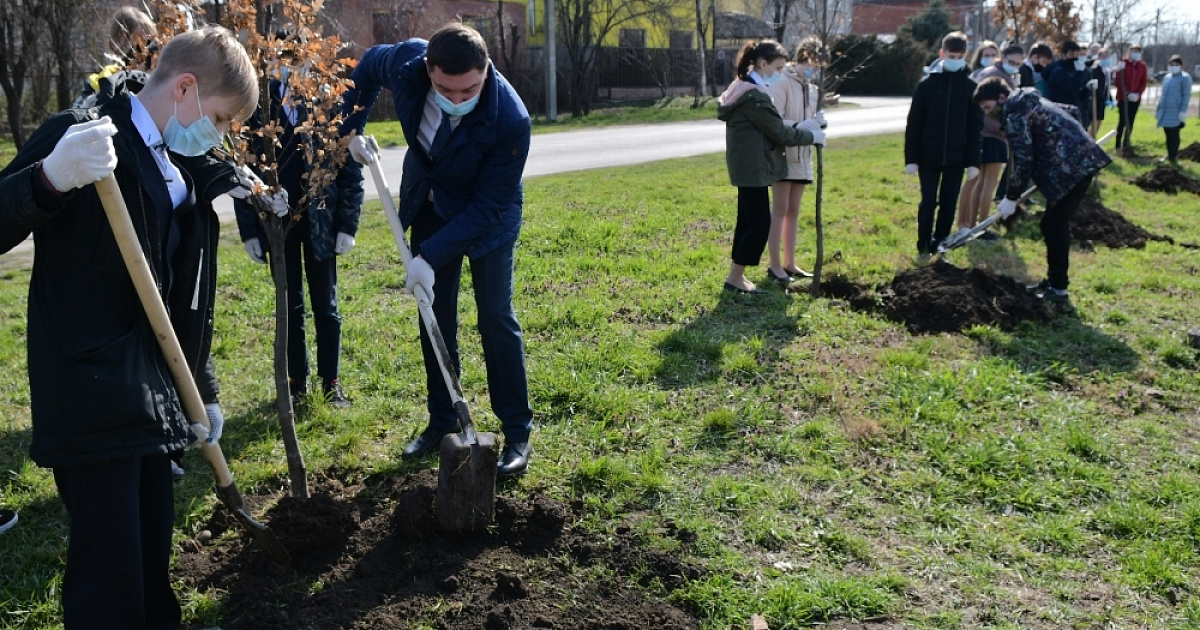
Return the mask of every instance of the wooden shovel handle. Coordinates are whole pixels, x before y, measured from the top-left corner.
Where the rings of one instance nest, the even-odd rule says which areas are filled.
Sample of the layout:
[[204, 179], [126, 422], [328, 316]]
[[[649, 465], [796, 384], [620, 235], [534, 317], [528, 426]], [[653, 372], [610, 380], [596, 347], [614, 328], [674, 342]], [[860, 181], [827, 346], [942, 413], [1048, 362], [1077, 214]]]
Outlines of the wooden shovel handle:
[[[166, 358], [188, 422], [192, 424], [198, 423], [210, 430], [211, 426], [196, 384], [170, 320], [131, 219], [115, 175], [110, 173], [94, 184], [144, 310], [149, 320], [161, 350]], [[219, 445], [202, 442], [202, 449], [214, 472], [219, 487], [232, 485], [233, 477]]]

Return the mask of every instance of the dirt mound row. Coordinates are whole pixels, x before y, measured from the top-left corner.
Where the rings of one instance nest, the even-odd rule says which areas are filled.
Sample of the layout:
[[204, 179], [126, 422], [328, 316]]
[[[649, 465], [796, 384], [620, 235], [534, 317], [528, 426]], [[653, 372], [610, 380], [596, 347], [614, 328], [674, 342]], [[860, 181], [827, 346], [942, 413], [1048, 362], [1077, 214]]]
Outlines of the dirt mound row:
[[[653, 583], [672, 589], [703, 575], [700, 570], [668, 554], [646, 549], [627, 528], [607, 537], [573, 526], [583, 506], [569, 506], [537, 494], [527, 499], [498, 497], [494, 528], [472, 536], [444, 535], [434, 517], [437, 471], [428, 470], [348, 490], [335, 481], [307, 500], [282, 498], [263, 519], [293, 556], [290, 569], [271, 564], [242, 536], [207, 547], [191, 542], [180, 551], [173, 576], [202, 591], [225, 592], [223, 629], [261, 628], [318, 629], [389, 629], [409, 627], [419, 621], [446, 630], [540, 628], [591, 630], [632, 630], [642, 628], [694, 630], [701, 626], [694, 616], [625, 583], [632, 577], [644, 586]], [[208, 525], [218, 537], [223, 529], [236, 526], [220, 506]], [[690, 533], [666, 523], [664, 531], [684, 541]]]
[[1148, 240], [1161, 240], [1141, 227], [1131, 222], [1121, 214], [1106, 207], [1095, 198], [1088, 196], [1083, 199], [1071, 220], [1072, 237], [1082, 246], [1086, 247], [1099, 243], [1111, 248], [1144, 248]]
[[1130, 182], [1143, 189], [1152, 192], [1166, 192], [1174, 195], [1181, 190], [1200, 195], [1200, 181], [1169, 165], [1161, 164], [1150, 171], [1135, 178]]
[[1179, 151], [1178, 155], [1179, 159], [1183, 159], [1193, 161], [1200, 162], [1200, 142], [1194, 142]]
[[901, 272], [889, 283], [874, 290], [855, 283], [839, 275], [822, 282], [822, 292], [825, 296], [846, 301], [854, 310], [883, 313], [888, 319], [904, 324], [909, 331], [916, 334], [959, 332], [975, 325], [993, 325], [1010, 332], [1022, 321], [1048, 321], [1051, 316], [1049, 309], [1037, 298], [1026, 291], [1024, 286], [1013, 279], [980, 269], [961, 269], [940, 260], [934, 264]]

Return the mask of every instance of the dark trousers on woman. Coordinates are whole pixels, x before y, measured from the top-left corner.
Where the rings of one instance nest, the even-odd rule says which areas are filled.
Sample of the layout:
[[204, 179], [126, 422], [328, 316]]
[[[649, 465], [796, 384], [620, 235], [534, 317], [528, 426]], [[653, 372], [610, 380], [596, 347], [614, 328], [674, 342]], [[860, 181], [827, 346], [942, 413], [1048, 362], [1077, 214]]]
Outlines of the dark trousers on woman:
[[1176, 162], [1181, 142], [1181, 131], [1183, 124], [1175, 127], [1163, 127], [1166, 139], [1167, 157], [1171, 162]]
[[70, 531], [62, 598], [64, 625], [67, 630], [174, 630], [180, 625], [181, 611], [169, 578], [173, 520], [173, 483], [168, 455], [127, 458], [103, 463], [53, 468], [56, 487], [70, 517]]
[[[533, 415], [529, 400], [522, 330], [513, 307], [515, 239], [484, 256], [471, 259], [469, 264], [477, 314], [477, 326], [483, 351], [492, 410], [501, 422], [506, 444], [529, 442]], [[456, 372], [462, 375], [458, 347], [458, 302], [464, 256], [459, 256], [435, 271], [433, 311]], [[422, 322], [420, 333], [428, 389], [429, 428], [440, 431], [454, 431], [459, 422], [433, 347]], [[421, 245], [447, 223], [434, 211], [432, 203], [426, 203], [414, 219], [411, 235], [414, 256], [421, 253]]]
[[919, 253], [929, 253], [935, 251], [940, 242], [948, 236], [955, 220], [958, 200], [962, 184], [964, 168], [959, 166], [939, 166], [919, 165], [918, 173], [921, 187], [921, 201], [918, 207], [918, 240], [917, 247]]
[[1118, 106], [1118, 122], [1116, 133], [1115, 147], [1119, 150], [1123, 146], [1131, 147], [1131, 134], [1138, 110], [1140, 106], [1140, 102], [1131, 102], [1125, 99]]
[[1090, 186], [1094, 176], [1089, 176], [1077, 184], [1060, 199], [1054, 203], [1048, 205], [1040, 223], [1040, 228], [1045, 242], [1048, 268], [1047, 277], [1053, 289], [1064, 291], [1068, 288], [1069, 255], [1071, 240], [1070, 221]]
[[288, 232], [285, 249], [286, 255], [288, 318], [288, 373], [303, 392], [309, 373], [309, 365], [305, 329], [305, 284], [311, 302], [317, 349], [317, 373], [325, 386], [339, 377], [341, 320], [338, 307], [336, 255], [323, 260], [316, 260], [311, 243], [310, 228], [306, 214]]
[[738, 210], [731, 255], [734, 264], [746, 266], [755, 266], [759, 264], [767, 243], [771, 220], [771, 211], [768, 187], [738, 187]]

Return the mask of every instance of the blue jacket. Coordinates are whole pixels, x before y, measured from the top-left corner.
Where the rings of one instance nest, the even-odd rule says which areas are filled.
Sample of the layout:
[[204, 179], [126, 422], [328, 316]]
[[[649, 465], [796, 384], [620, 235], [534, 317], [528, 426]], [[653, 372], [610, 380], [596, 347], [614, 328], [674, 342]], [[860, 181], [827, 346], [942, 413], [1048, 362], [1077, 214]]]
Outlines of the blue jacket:
[[1156, 110], [1157, 127], [1172, 128], [1180, 126], [1185, 118], [1191, 93], [1192, 80], [1189, 74], [1181, 71], [1178, 75], [1166, 75], [1163, 82], [1162, 90]]
[[1092, 78], [1090, 70], [1086, 69], [1081, 71], [1075, 69], [1075, 61], [1068, 59], [1058, 59], [1046, 67], [1045, 78], [1046, 83], [1044, 96], [1055, 103], [1071, 105], [1079, 110], [1081, 116], [1090, 103], [1090, 92], [1086, 87], [1087, 82]]
[[370, 110], [383, 87], [391, 91], [401, 126], [409, 147], [405, 157], [400, 190], [399, 220], [408, 228], [432, 191], [435, 211], [448, 223], [421, 244], [420, 255], [436, 270], [459, 256], [482, 257], [518, 238], [522, 219], [523, 193], [521, 180], [530, 145], [531, 124], [528, 112], [515, 90], [489, 62], [478, 105], [460, 121], [443, 153], [434, 161], [417, 140], [428, 90], [432, 89], [424, 59], [427, 41], [411, 39], [401, 43], [371, 47], [360, 60], [351, 77], [355, 87], [345, 93], [347, 129], [362, 132]]
[[1011, 94], [1003, 104], [1002, 121], [1010, 149], [1011, 159], [1010, 177], [1007, 190], [1007, 197], [1014, 200], [1026, 189], [1030, 178], [1034, 181], [1049, 204], [1054, 204], [1086, 177], [1093, 175], [1110, 163], [1111, 159], [1089, 135], [1077, 119], [1061, 107], [1041, 96], [1034, 88], [1021, 88]]
[[[310, 166], [304, 151], [305, 136], [298, 133], [283, 109], [280, 82], [273, 80], [269, 83], [270, 97], [270, 120], [281, 123], [283, 130], [279, 138], [280, 147], [277, 156], [279, 180], [287, 192], [289, 201], [294, 210], [303, 199], [309, 227], [308, 241], [311, 245], [313, 254], [319, 262], [333, 257], [337, 233], [342, 232], [354, 237], [358, 228], [363, 197], [361, 165], [348, 155], [343, 165], [339, 168], [334, 182], [323, 188], [320, 194], [304, 200], [308, 189], [306, 179]], [[240, 237], [244, 241], [257, 237], [265, 250], [268, 246], [268, 241], [259, 219], [252, 206], [244, 200], [234, 200], [234, 206]], [[248, 124], [254, 129], [262, 125], [261, 111], [256, 111]], [[302, 122], [307, 116], [307, 111], [299, 107], [297, 122]]]

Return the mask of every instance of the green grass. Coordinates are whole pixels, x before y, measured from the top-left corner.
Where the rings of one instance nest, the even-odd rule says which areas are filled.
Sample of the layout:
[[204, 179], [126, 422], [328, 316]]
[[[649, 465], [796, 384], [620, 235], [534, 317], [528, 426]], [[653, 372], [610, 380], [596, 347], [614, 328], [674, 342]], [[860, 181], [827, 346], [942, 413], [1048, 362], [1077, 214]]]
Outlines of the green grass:
[[[588, 506], [584, 526], [604, 530], [630, 523], [650, 541], [708, 569], [707, 576], [665, 595], [700, 612], [708, 629], [741, 628], [756, 611], [775, 629], [806, 627], [833, 619], [887, 619], [912, 628], [1200, 628], [1200, 434], [1197, 429], [1200, 389], [1195, 352], [1185, 344], [1200, 295], [1200, 252], [1156, 242], [1141, 250], [1072, 251], [1072, 297], [1082, 316], [1005, 332], [981, 326], [961, 335], [911, 336], [902, 326], [803, 295], [733, 296], [721, 291], [736, 210], [721, 155], [527, 181], [526, 221], [517, 252], [518, 310], [525, 330], [537, 449], [531, 473], [509, 493], [541, 492]], [[397, 472], [399, 451], [423, 424], [424, 386], [413, 301], [400, 293], [403, 271], [377, 202], [366, 206], [358, 248], [339, 263], [344, 329], [343, 378], [356, 405], [346, 412], [316, 408], [297, 427], [311, 471]], [[56, 628], [66, 522], [49, 473], [28, 463], [29, 397], [23, 372], [27, 270], [0, 271], [0, 501], [21, 511], [21, 525], [1, 537], [0, 628]], [[223, 247], [215, 354], [229, 423], [223, 443], [244, 492], [276, 489], [287, 472], [270, 402], [271, 291], [265, 271], [248, 260], [230, 228]], [[825, 268], [868, 285], [884, 282], [911, 264], [918, 182], [902, 175], [900, 135], [835, 141], [826, 151], [826, 249], [841, 256]], [[1153, 232], [1200, 242], [1196, 197], [1145, 193], [1126, 182], [1150, 166], [1119, 159], [1100, 179], [1104, 203]], [[950, 254], [952, 263], [980, 265], [1025, 280], [1043, 276], [1044, 249], [1028, 227], [996, 243], [976, 243]], [[461, 303], [464, 387], [482, 429], [493, 430], [472, 299]], [[194, 532], [214, 503], [206, 476], [192, 472], [177, 492], [180, 537]], [[188, 620], [219, 624], [221, 593], [184, 592]], [[1145, 152], [1162, 152], [1162, 135], [1144, 115], [1135, 135]], [[806, 195], [801, 228], [802, 260], [812, 259], [812, 195]], [[697, 533], [686, 546], [649, 526], [665, 518]], [[193, 452], [186, 463], [197, 472], [203, 465]]]

